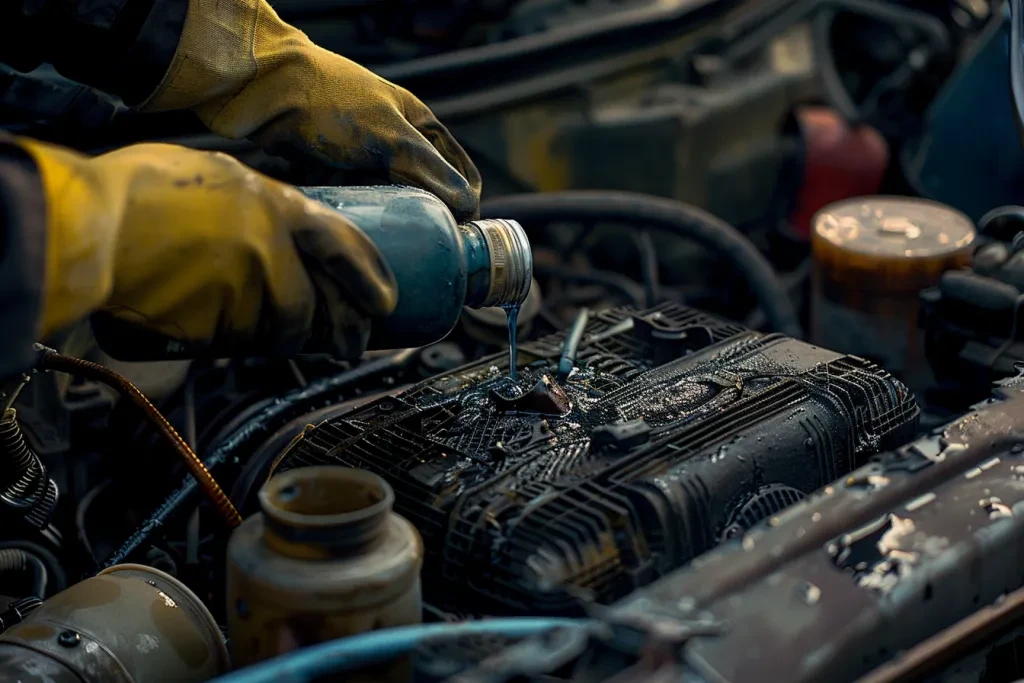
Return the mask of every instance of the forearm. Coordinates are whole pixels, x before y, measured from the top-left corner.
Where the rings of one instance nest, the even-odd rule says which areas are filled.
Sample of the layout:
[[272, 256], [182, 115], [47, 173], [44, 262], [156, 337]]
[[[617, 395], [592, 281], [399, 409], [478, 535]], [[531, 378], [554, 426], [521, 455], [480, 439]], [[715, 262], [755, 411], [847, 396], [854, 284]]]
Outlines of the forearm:
[[38, 332], [42, 306], [45, 260], [45, 202], [41, 181], [34, 162], [12, 139], [0, 133], [0, 324], [5, 332], [0, 337], [0, 378], [27, 370], [32, 362], [32, 344]]
[[8, 0], [0, 3], [0, 61], [25, 72], [44, 62], [52, 63], [63, 75], [120, 97], [131, 105], [141, 103], [158, 87], [172, 61], [187, 14], [188, 0]]

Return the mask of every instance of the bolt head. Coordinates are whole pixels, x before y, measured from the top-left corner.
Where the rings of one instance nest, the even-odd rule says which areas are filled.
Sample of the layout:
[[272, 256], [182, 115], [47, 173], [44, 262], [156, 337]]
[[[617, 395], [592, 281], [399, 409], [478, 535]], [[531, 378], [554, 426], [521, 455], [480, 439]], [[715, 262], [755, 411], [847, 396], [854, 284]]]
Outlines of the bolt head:
[[81, 641], [81, 637], [79, 633], [71, 630], [64, 630], [58, 636], [58, 644], [63, 647], [68, 648], [77, 647]]

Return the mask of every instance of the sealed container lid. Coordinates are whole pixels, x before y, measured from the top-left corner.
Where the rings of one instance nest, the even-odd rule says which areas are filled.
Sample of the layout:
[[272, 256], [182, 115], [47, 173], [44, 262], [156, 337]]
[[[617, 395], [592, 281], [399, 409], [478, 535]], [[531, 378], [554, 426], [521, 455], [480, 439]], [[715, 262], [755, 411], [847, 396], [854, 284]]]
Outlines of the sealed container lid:
[[812, 233], [812, 248], [816, 273], [843, 290], [845, 295], [833, 290], [833, 295], [854, 296], [854, 292], [914, 293], [936, 284], [944, 271], [968, 266], [972, 259], [976, 231], [971, 220], [957, 210], [939, 203], [916, 198], [875, 196], [844, 200], [827, 206], [816, 215]]
[[975, 226], [969, 218], [955, 209], [939, 203], [917, 198], [876, 196], [851, 199], [832, 204], [818, 213], [814, 222], [814, 240], [822, 240], [843, 251], [884, 259], [944, 258], [970, 248], [975, 241]]

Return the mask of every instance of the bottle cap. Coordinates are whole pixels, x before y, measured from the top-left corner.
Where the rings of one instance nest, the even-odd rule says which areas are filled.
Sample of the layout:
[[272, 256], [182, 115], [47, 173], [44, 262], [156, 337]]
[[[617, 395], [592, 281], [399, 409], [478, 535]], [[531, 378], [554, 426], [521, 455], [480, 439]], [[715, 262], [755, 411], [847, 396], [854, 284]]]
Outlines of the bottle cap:
[[523, 304], [529, 294], [532, 278], [533, 265], [531, 247], [525, 232], [517, 221], [503, 219], [488, 219], [469, 222], [469, 226], [479, 231], [487, 246], [490, 258], [490, 274], [489, 285], [486, 297], [477, 307], [508, 306]]

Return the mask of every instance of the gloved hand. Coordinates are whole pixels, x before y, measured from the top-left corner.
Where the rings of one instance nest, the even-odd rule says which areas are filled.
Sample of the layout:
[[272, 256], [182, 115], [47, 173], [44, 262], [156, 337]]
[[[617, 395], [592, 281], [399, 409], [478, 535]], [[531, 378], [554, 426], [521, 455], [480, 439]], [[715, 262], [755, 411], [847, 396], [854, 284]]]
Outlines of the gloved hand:
[[249, 137], [272, 153], [287, 157], [312, 159], [334, 168], [385, 172], [394, 183], [420, 187], [440, 197], [460, 220], [476, 216], [481, 184], [478, 171], [458, 143], [418, 98], [353, 62], [314, 45], [302, 32], [283, 22], [265, 0], [190, 0], [188, 15], [174, 59], [161, 85], [142, 108], [146, 110], [192, 109], [211, 130], [230, 139]]
[[[366, 348], [370, 316], [384, 316], [393, 310], [398, 297], [393, 276], [373, 243], [347, 219], [289, 187], [254, 172], [227, 155], [162, 144], [139, 144], [90, 159], [64, 149], [25, 139], [17, 141], [33, 157], [41, 176], [47, 209], [45, 285], [40, 336], [44, 339], [97, 311], [116, 326], [165, 341], [167, 355], [189, 355], [216, 350], [242, 355], [290, 355], [306, 350], [354, 358]], [[135, 342], [128, 336], [121, 341], [127, 346]]]

